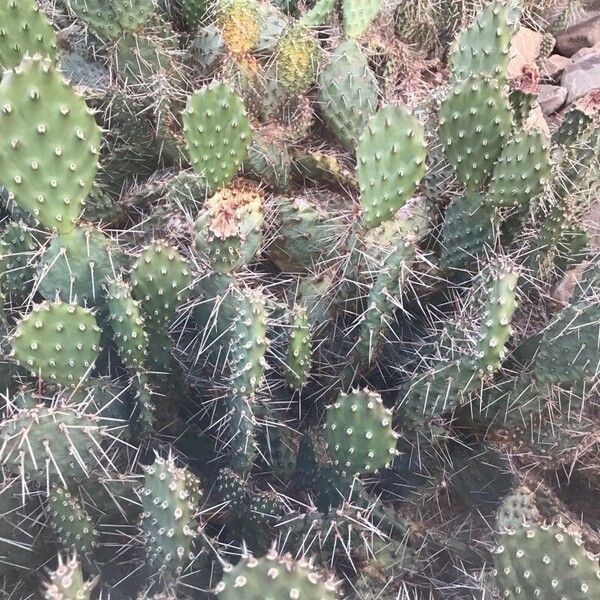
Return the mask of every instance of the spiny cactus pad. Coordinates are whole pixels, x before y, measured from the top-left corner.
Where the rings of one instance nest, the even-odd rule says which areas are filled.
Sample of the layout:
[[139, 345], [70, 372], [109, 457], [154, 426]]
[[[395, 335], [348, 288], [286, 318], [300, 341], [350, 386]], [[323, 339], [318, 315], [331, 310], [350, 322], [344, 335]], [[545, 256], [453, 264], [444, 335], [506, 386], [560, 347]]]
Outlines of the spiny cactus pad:
[[364, 220], [368, 227], [373, 228], [387, 220], [391, 220], [395, 212], [402, 207], [414, 192], [425, 173], [425, 164], [426, 152], [424, 142], [424, 129], [417, 119], [401, 107], [385, 106], [380, 109], [375, 116], [370, 119], [361, 137], [356, 151], [357, 161], [357, 175]]
[[256, 187], [244, 182], [235, 183], [217, 192], [206, 203], [195, 224], [195, 235], [196, 249], [200, 257], [212, 266], [213, 270], [218, 273], [227, 273], [246, 265], [254, 258], [258, 251], [262, 240], [263, 213], [262, 206], [262, 196]]
[[5, 70], [18, 66], [26, 55], [32, 56], [37, 54], [55, 59], [58, 53], [56, 35], [51, 24], [38, 7], [36, 0], [1, 0], [0, 5], [0, 66]]
[[368, 120], [376, 110], [377, 104], [377, 89], [375, 77], [369, 67], [367, 59], [356, 42], [348, 40], [343, 42], [335, 49], [330, 62], [321, 72], [319, 78], [319, 99], [322, 105], [321, 109], [325, 120], [332, 132], [342, 144], [351, 149], [356, 146]]
[[0, 237], [0, 285], [4, 291], [14, 293], [22, 297], [30, 292], [35, 278], [35, 269], [33, 265], [39, 245], [31, 230], [23, 222], [12, 222], [7, 225]]
[[306, 384], [310, 373], [312, 336], [308, 314], [304, 307], [296, 305], [292, 310], [290, 316], [291, 320], [290, 325], [288, 347], [287, 351], [286, 378], [288, 385], [294, 389], [299, 390]]
[[260, 15], [257, 4], [252, 0], [226, 0], [218, 11], [217, 20], [222, 39], [228, 51], [234, 54], [242, 54], [252, 51], [260, 39], [261, 29]]
[[296, 561], [289, 555], [280, 556], [274, 551], [270, 551], [265, 557], [257, 559], [252, 556], [244, 557], [236, 566], [228, 565], [224, 568], [223, 580], [217, 585], [216, 590], [219, 600], [238, 600], [242, 594], [245, 600], [263, 600], [267, 598], [282, 600], [289, 598], [319, 600], [334, 600], [338, 598], [337, 587], [332, 577], [315, 569], [312, 564], [303, 559]]
[[523, 526], [497, 535], [497, 545], [494, 556], [496, 582], [503, 597], [510, 598], [546, 598], [550, 600], [584, 600], [597, 597], [600, 593], [600, 569], [597, 559], [585, 549], [581, 540], [576, 534], [571, 534], [563, 525], [537, 525]]
[[93, 470], [99, 466], [103, 456], [100, 444], [104, 431], [98, 417], [80, 411], [78, 407], [59, 405], [55, 408], [40, 404], [34, 407], [18, 410], [0, 425], [0, 439], [2, 443], [0, 454], [0, 461], [9, 472], [28, 480], [35, 481], [44, 487], [51, 483], [67, 486], [70, 481], [86, 479]]
[[159, 324], [167, 324], [173, 317], [177, 309], [187, 298], [192, 280], [192, 276], [186, 259], [173, 247], [158, 241], [147, 246], [133, 265], [130, 276], [133, 297], [141, 302], [142, 315], [150, 322]]
[[366, 390], [355, 390], [347, 394], [341, 393], [337, 401], [328, 409], [326, 422], [324, 428], [329, 452], [333, 461], [334, 468], [343, 475], [371, 474], [391, 464], [396, 453], [396, 441], [397, 437], [392, 428], [391, 411], [385, 408], [379, 394]]
[[93, 551], [97, 544], [98, 536], [92, 520], [76, 497], [68, 490], [59, 485], [53, 486], [49, 495], [48, 502], [51, 524], [62, 546], [67, 549], [74, 548], [78, 555], [85, 556]]
[[58, 564], [56, 569], [49, 571], [49, 581], [44, 581], [44, 596], [45, 600], [90, 600], [92, 590], [96, 584], [96, 580], [84, 581], [81, 566], [75, 554], [65, 560], [59, 553], [58, 558]]
[[518, 274], [508, 265], [493, 269], [491, 281], [486, 291], [486, 308], [483, 316], [478, 347], [478, 366], [486, 373], [496, 372], [500, 367], [504, 356], [505, 345], [511, 332], [511, 321], [517, 306], [516, 295], [516, 289]]
[[512, 127], [512, 119], [507, 97], [496, 82], [473, 74], [461, 84], [457, 84], [450, 89], [448, 96], [440, 106], [440, 124], [439, 135], [447, 159], [454, 167], [461, 182], [470, 190], [476, 190], [484, 185], [491, 175], [495, 161], [500, 155], [504, 141]]
[[296, 26], [283, 37], [277, 45], [275, 61], [276, 74], [285, 90], [292, 94], [301, 94], [307, 91], [315, 80], [320, 51], [318, 44], [308, 30], [300, 26]]
[[193, 540], [198, 536], [198, 527], [195, 518], [202, 493], [196, 478], [184, 468], [177, 467], [172, 456], [165, 459], [157, 456], [153, 464], [143, 467], [144, 475], [144, 485], [141, 492], [143, 509], [140, 526], [144, 536], [147, 555], [152, 564], [167, 575], [174, 577], [180, 575], [182, 571], [194, 558]]
[[519, 23], [520, 14], [517, 0], [494, 0], [486, 6], [468, 28], [459, 35], [449, 58], [449, 65], [456, 81], [468, 78], [471, 73], [484, 73], [500, 80], [506, 79], [506, 72], [510, 57], [510, 43]]
[[98, 165], [100, 130], [84, 101], [66, 82], [50, 61], [39, 58], [25, 58], [14, 70], [5, 72], [0, 83], [0, 182], [12, 195], [17, 203], [32, 214], [43, 227], [65, 233], [72, 230], [82, 210], [84, 200], [92, 188]]
[[343, 27], [346, 34], [351, 38], [358, 38], [362, 36], [377, 16], [381, 7], [381, 0], [342, 0], [343, 23]]
[[36, 305], [17, 325], [11, 339], [14, 358], [34, 375], [49, 383], [54, 383], [73, 387], [89, 376], [100, 351], [100, 329], [92, 312], [79, 306], [62, 302], [44, 303]]
[[513, 207], [526, 206], [540, 195], [548, 179], [550, 172], [549, 145], [543, 134], [535, 131], [515, 135], [508, 139], [493, 169], [493, 175], [486, 196], [486, 200], [496, 207]]
[[46, 300], [52, 301], [57, 297], [66, 302], [74, 302], [87, 307], [93, 306], [102, 307], [105, 301], [105, 284], [108, 278], [116, 275], [122, 266], [123, 258], [122, 252], [118, 245], [101, 231], [91, 226], [82, 226], [66, 234], [56, 234], [38, 264], [39, 291]]
[[247, 156], [251, 141], [251, 130], [244, 103], [229, 86], [218, 82], [215, 86], [205, 87], [191, 96], [188, 100], [183, 116], [184, 132], [188, 153], [194, 169], [212, 190], [216, 190], [228, 183], [238, 171]]
[[107, 283], [107, 301], [110, 317], [110, 324], [121, 360], [129, 368], [136, 370], [142, 367], [147, 353], [148, 339], [144, 326], [144, 321], [140, 313], [139, 303], [132, 298], [130, 286], [121, 280], [115, 280]]

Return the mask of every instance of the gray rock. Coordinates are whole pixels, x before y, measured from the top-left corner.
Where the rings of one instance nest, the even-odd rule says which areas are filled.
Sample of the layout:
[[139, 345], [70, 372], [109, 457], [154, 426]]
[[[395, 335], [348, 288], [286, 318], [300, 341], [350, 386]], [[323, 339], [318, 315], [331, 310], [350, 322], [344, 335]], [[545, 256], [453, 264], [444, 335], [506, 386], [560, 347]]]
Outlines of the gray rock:
[[600, 10], [586, 12], [579, 21], [569, 27], [564, 31], [557, 35], [556, 40], [556, 48], [560, 54], [570, 57], [583, 48], [594, 46], [596, 43], [600, 42]]
[[561, 81], [561, 85], [567, 89], [567, 101], [570, 103], [595, 89], [600, 89], [600, 54], [587, 54], [564, 69]]
[[550, 115], [558, 111], [565, 103], [567, 96], [567, 89], [559, 86], [545, 85], [540, 85], [540, 93], [539, 91], [538, 101], [544, 115]]
[[541, 60], [541, 72], [542, 76], [554, 78], [560, 75], [565, 68], [573, 62], [572, 59], [557, 54], [553, 54], [547, 58]]

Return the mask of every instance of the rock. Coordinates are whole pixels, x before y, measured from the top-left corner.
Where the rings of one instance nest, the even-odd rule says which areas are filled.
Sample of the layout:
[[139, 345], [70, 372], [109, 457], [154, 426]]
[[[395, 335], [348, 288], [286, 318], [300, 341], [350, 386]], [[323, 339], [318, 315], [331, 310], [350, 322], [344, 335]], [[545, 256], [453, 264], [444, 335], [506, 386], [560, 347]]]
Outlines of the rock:
[[536, 129], [545, 135], [549, 140], [551, 136], [549, 126], [539, 105], [536, 105], [531, 111], [529, 115], [523, 125], [523, 130]]
[[538, 102], [544, 115], [551, 115], [560, 109], [565, 103], [567, 96], [567, 91], [564, 87], [548, 85], [540, 85], [540, 89], [538, 97]]
[[586, 11], [576, 23], [570, 26], [564, 31], [558, 34], [556, 38], [556, 47], [559, 53], [565, 56], [570, 57], [583, 48], [591, 47], [600, 41], [600, 10], [594, 11]]
[[561, 83], [562, 86], [567, 89], [567, 102], [570, 103], [595, 89], [600, 89], [600, 54], [590, 54], [581, 58], [572, 64], [567, 66], [563, 72]]
[[564, 69], [574, 61], [572, 59], [555, 54], [542, 60], [540, 69], [542, 77], [547, 77], [554, 78], [561, 74]]
[[579, 50], [571, 57], [571, 60], [576, 61], [581, 58], [587, 55], [592, 54], [600, 54], [600, 41], [591, 47], [586, 47]]
[[519, 77], [523, 67], [535, 63], [540, 54], [543, 35], [530, 29], [522, 27], [517, 32], [512, 39], [510, 49], [510, 61], [508, 67], [508, 74], [509, 78]]

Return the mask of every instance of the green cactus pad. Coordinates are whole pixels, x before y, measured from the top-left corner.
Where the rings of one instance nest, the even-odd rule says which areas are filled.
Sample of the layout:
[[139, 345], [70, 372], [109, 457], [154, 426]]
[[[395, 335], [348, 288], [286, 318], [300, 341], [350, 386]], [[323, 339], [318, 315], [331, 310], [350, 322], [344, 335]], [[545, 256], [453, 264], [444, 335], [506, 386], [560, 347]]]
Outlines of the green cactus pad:
[[103, 306], [105, 301], [105, 283], [109, 277], [114, 277], [119, 271], [124, 261], [123, 253], [116, 243], [99, 230], [91, 226], [81, 226], [68, 234], [55, 234], [48, 248], [43, 254], [37, 268], [38, 273], [39, 291], [46, 300], [52, 301], [57, 297], [66, 302], [74, 302], [84, 306]]
[[481, 385], [476, 366], [468, 359], [462, 359], [434, 367], [422, 374], [417, 375], [401, 388], [398, 397], [397, 410], [401, 424], [411, 430], [419, 427], [444, 413], [449, 412], [468, 399], [469, 393]]
[[411, 263], [414, 258], [414, 248], [399, 241], [397, 247], [393, 249], [385, 259], [382, 269], [377, 275], [369, 292], [367, 301], [368, 305], [360, 331], [360, 337], [356, 349], [359, 359], [367, 364], [371, 364], [381, 348], [385, 337], [383, 333], [386, 322], [391, 320], [395, 307], [394, 299], [401, 294], [404, 282]]
[[140, 313], [139, 303], [132, 298], [130, 286], [121, 280], [114, 280], [107, 283], [107, 300], [110, 317], [110, 324], [119, 355], [126, 367], [136, 370], [141, 368], [147, 355], [148, 338], [144, 328], [144, 321]]
[[276, 198], [274, 210], [277, 227], [275, 239], [269, 248], [271, 258], [283, 271], [302, 272], [310, 269], [322, 261], [333, 258], [344, 233], [344, 224], [339, 209], [342, 198], [332, 197], [330, 210], [322, 192], [318, 197], [305, 196], [283, 197]]
[[493, 170], [493, 175], [486, 196], [486, 200], [496, 207], [517, 207], [526, 206], [541, 194], [550, 174], [549, 144], [542, 133], [534, 131], [512, 136], [505, 144]]
[[231, 469], [226, 467], [220, 470], [219, 474], [215, 482], [214, 493], [217, 502], [226, 504], [225, 509], [234, 513], [238, 513], [244, 510], [247, 494], [246, 483], [243, 477]]
[[[152, 17], [155, 11], [155, 3], [151, 0], [122, 0], [112, 3], [117, 19], [123, 30], [135, 32], [143, 28]], [[103, 4], [103, 10], [106, 10]]]
[[188, 100], [183, 116], [184, 132], [188, 152], [192, 166], [213, 191], [225, 185], [237, 174], [247, 156], [251, 141], [251, 129], [243, 102], [232, 90], [229, 86], [223, 83], [218, 83], [209, 87], [205, 87], [191, 96]]
[[357, 161], [357, 175], [364, 221], [368, 227], [373, 228], [387, 220], [391, 220], [397, 210], [401, 208], [415, 191], [426, 170], [426, 151], [424, 141], [424, 128], [415, 117], [406, 112], [403, 108], [389, 105], [381, 108], [369, 121], [361, 137], [356, 151]]
[[325, 24], [329, 16], [333, 11], [336, 4], [336, 0], [317, 0], [309, 11], [308, 11], [301, 17], [300, 22], [307, 27], [317, 27]]
[[32, 289], [35, 279], [35, 269], [33, 263], [39, 245], [31, 231], [22, 221], [12, 221], [7, 224], [0, 237], [0, 284], [4, 292], [17, 294], [20, 298], [26, 296]]
[[509, 493], [502, 501], [497, 509], [496, 518], [496, 526], [500, 531], [517, 530], [523, 527], [532, 525], [538, 521], [539, 517], [539, 513], [535, 505], [533, 495], [527, 488], [519, 487]]
[[186, 259], [173, 247], [158, 241], [145, 248], [134, 264], [130, 276], [133, 297], [141, 302], [141, 311], [143, 315], [150, 323], [163, 324], [168, 324], [175, 314], [178, 307], [187, 299], [192, 281], [192, 275]]
[[233, 395], [250, 396], [261, 386], [266, 366], [265, 354], [268, 346], [267, 327], [266, 297], [260, 289], [250, 289], [244, 292], [240, 292], [237, 299], [237, 308], [232, 337], [232, 373], [231, 390]]
[[502, 597], [509, 598], [534, 598], [538, 597], [550, 600], [584, 600], [600, 597], [600, 570], [597, 559], [586, 550], [577, 534], [570, 533], [564, 526], [558, 524], [524, 526], [497, 535], [497, 545], [494, 556], [495, 578]]
[[256, 405], [253, 397], [246, 394], [231, 394], [226, 401], [228, 425], [227, 430], [227, 438], [225, 444], [229, 454], [229, 464], [232, 470], [246, 476], [252, 467], [257, 453], [256, 433], [257, 423], [254, 413]]
[[442, 245], [441, 266], [445, 269], [463, 269], [468, 268], [476, 264], [478, 257], [483, 257], [494, 248], [499, 226], [497, 213], [493, 206], [485, 202], [483, 194], [468, 192], [463, 196], [456, 198], [446, 209], [442, 232]]
[[92, 188], [97, 169], [100, 143], [100, 130], [84, 101], [65, 81], [48, 59], [26, 58], [18, 68], [5, 72], [0, 83], [0, 180], [19, 205], [30, 212], [44, 227], [63, 233], [71, 231], [79, 217], [86, 197]]
[[264, 182], [277, 191], [284, 192], [289, 189], [290, 183], [291, 158], [286, 145], [282, 144], [275, 140], [268, 140], [261, 136], [255, 134], [252, 146], [250, 148], [247, 160], [244, 164], [244, 173], [251, 177]]
[[350, 149], [355, 148], [369, 118], [374, 114], [378, 102], [376, 79], [369, 67], [367, 59], [357, 44], [350, 40], [342, 42], [335, 50], [330, 62], [321, 72], [319, 78], [319, 99], [324, 120], [332, 132], [343, 145]]
[[319, 45], [309, 31], [301, 26], [296, 26], [283, 36], [278, 43], [275, 52], [275, 66], [277, 77], [285, 90], [291, 94], [300, 95], [307, 91], [314, 81], [316, 76], [320, 53]]
[[227, 273], [244, 266], [254, 259], [260, 247], [262, 239], [263, 214], [262, 205], [262, 196], [257, 188], [243, 181], [220, 190], [207, 201], [195, 224], [195, 248], [201, 259], [211, 265], [216, 273]]
[[317, 600], [335, 600], [340, 597], [337, 592], [338, 586], [328, 574], [318, 571], [307, 561], [303, 559], [296, 561], [289, 554], [281, 556], [271, 549], [266, 556], [259, 559], [249, 556], [244, 557], [236, 566], [228, 565], [224, 567], [223, 579], [217, 586], [215, 591], [220, 600], [238, 600], [242, 597], [246, 600], [263, 600], [267, 598], [286, 600], [290, 598]]
[[73, 387], [77, 385], [89, 375], [100, 352], [100, 329], [92, 312], [79, 306], [61, 302], [51, 303], [46, 302], [36, 305], [17, 325], [11, 340], [14, 358], [34, 375], [49, 383], [54, 383]]
[[358, 38], [362, 36], [377, 16], [381, 8], [381, 0], [342, 0], [343, 24], [344, 32], [351, 38]]
[[56, 35], [51, 24], [38, 7], [36, 0], [1, 0], [0, 5], [0, 67], [4, 70], [11, 69], [19, 65], [25, 56], [40, 55], [54, 60], [58, 53]]
[[460, 34], [449, 57], [449, 65], [455, 80], [467, 79], [472, 73], [486, 74], [499, 80], [504, 80], [510, 58], [510, 42], [519, 25], [520, 13], [517, 0], [495, 0], [488, 4], [466, 30]]
[[198, 534], [198, 525], [195, 517], [202, 494], [198, 481], [186, 468], [177, 468], [172, 457], [165, 459], [157, 456], [154, 463], [148, 466], [143, 466], [144, 476], [144, 485], [141, 492], [143, 507], [140, 525], [144, 538], [147, 555], [150, 562], [168, 576], [175, 577], [180, 575], [182, 571], [195, 557], [193, 543]]
[[582, 141], [590, 131], [594, 122], [594, 111], [590, 110], [584, 106], [578, 106], [577, 104], [567, 111], [561, 123], [552, 136], [552, 143], [563, 146], [572, 146]]
[[122, 27], [117, 17], [116, 2], [107, 3], [103, 0], [61, 0], [61, 3], [65, 5], [75, 16], [86, 24], [90, 31], [102, 39], [106, 41], [113, 39], [117, 39], [122, 32]]
[[289, 386], [296, 390], [300, 390], [307, 383], [310, 372], [311, 360], [311, 352], [312, 338], [308, 313], [304, 307], [296, 305], [291, 312], [291, 319], [288, 344], [286, 366], [286, 380]]
[[500, 369], [504, 354], [505, 345], [511, 333], [510, 323], [517, 306], [516, 295], [516, 288], [518, 277], [518, 273], [508, 265], [492, 268], [492, 277], [489, 286], [485, 289], [486, 306], [481, 327], [477, 361], [480, 369], [485, 373], [492, 373]]
[[391, 465], [396, 452], [397, 436], [392, 428], [391, 410], [385, 408], [379, 394], [366, 390], [355, 390], [348, 394], [341, 393], [337, 401], [328, 409], [326, 422], [324, 427], [328, 451], [332, 459], [335, 470], [344, 476], [376, 473], [379, 469]]
[[600, 361], [600, 355], [598, 351], [598, 341], [600, 337], [600, 305], [593, 300], [584, 299], [571, 306], [567, 306], [554, 317], [544, 332], [533, 367], [533, 372], [539, 381], [547, 383], [574, 383], [586, 380], [593, 380], [598, 376]]
[[507, 97], [496, 82], [485, 78], [473, 75], [460, 84], [454, 86], [450, 91], [448, 96], [441, 104], [439, 114], [439, 136], [444, 148], [445, 155], [455, 169], [460, 180], [468, 189], [476, 191], [483, 186], [491, 175], [494, 164], [501, 153], [504, 142], [512, 127], [512, 117]]
[[95, 529], [92, 519], [82, 506], [78, 499], [62, 486], [54, 485], [51, 490], [48, 500], [48, 506], [52, 526], [62, 546], [67, 549], [73, 548], [78, 555], [85, 556], [92, 552], [98, 542], [98, 533]]
[[84, 581], [80, 564], [75, 555], [65, 560], [59, 554], [58, 559], [58, 564], [56, 570], [49, 571], [49, 581], [44, 581], [44, 600], [90, 600], [92, 591], [98, 580]]
[[188, 28], [192, 31], [196, 30], [208, 13], [210, 13], [210, 9], [211, 3], [207, 0], [182, 0], [181, 5], [184, 18]]
[[17, 411], [0, 424], [0, 461], [10, 473], [38, 483], [43, 486], [54, 483], [65, 486], [70, 482], [88, 478], [93, 470], [98, 467], [102, 452], [100, 446], [104, 431], [99, 419], [93, 415], [86, 414], [77, 407], [59, 405], [53, 408], [41, 404]]

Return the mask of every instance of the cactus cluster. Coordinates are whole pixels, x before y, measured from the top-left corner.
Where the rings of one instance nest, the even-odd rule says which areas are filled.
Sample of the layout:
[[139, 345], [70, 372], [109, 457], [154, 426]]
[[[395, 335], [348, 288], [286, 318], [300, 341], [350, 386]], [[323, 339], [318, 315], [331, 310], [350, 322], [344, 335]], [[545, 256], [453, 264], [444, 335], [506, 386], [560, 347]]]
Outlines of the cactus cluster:
[[493, 598], [583, 600], [600, 597], [598, 385], [600, 380], [600, 278], [593, 203], [597, 204], [600, 145], [600, 92], [589, 92], [544, 127], [537, 119], [538, 66], [526, 65], [520, 78], [509, 76], [512, 38], [522, 24], [545, 29], [547, 43], [572, 16], [568, 10], [544, 25], [543, 16], [554, 0], [404, 0], [393, 5], [375, 0], [178, 0], [0, 1], [0, 597], [60, 600], [334, 600], [466, 600]]

